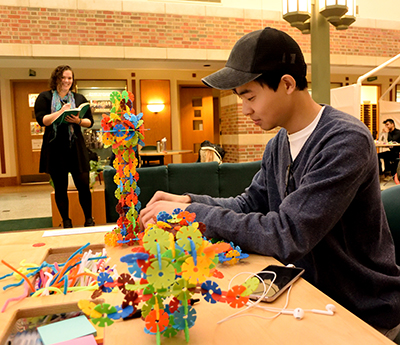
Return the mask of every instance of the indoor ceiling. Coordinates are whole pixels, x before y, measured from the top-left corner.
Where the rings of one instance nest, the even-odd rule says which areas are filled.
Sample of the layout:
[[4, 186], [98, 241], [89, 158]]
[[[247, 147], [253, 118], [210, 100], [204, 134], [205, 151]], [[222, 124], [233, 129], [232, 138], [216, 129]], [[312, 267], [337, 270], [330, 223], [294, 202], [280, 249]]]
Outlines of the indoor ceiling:
[[[73, 65], [75, 69], [104, 69], [127, 70], [137, 69], [144, 70], [176, 70], [199, 71], [214, 71], [224, 67], [225, 62], [221, 61], [188, 60], [136, 59], [101, 59], [97, 58], [93, 59], [81, 59], [41, 58], [15, 58], [2, 57], [0, 60], [0, 68], [50, 68], [53, 66], [61, 64], [68, 64]], [[362, 75], [377, 67], [375, 66], [339, 65], [331, 65], [331, 74], [343, 74]], [[389, 66], [376, 73], [376, 75], [384, 75], [395, 76], [400, 75], [400, 66], [394, 67]], [[311, 71], [310, 65], [307, 70]]]
[[211, 70], [209, 69], [215, 70], [224, 67], [224, 62], [218, 61], [175, 60], [151, 59], [108, 59], [90, 58], [86, 59], [76, 58], [70, 58], [66, 59], [60, 58], [15, 58], [13, 57], [7, 58], [2, 57], [0, 60], [0, 68], [49, 68], [60, 63], [73, 65], [75, 69], [79, 68], [98, 69], [127, 69], [160, 70]]

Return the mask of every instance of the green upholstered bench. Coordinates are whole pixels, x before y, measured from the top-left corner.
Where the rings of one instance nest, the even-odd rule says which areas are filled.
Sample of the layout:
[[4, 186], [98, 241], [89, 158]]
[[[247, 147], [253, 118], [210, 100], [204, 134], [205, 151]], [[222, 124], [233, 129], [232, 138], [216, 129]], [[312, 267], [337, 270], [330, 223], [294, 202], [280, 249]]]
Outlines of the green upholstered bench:
[[395, 247], [396, 257], [396, 261], [399, 266], [400, 264], [400, 211], [399, 213], [400, 205], [400, 185], [397, 185], [386, 189], [381, 192], [382, 200], [387, 218], [389, 226], [393, 239]]
[[[234, 163], [225, 163], [219, 164], [216, 162], [170, 164], [167, 166], [143, 167], [137, 169], [139, 176], [138, 185], [140, 189], [139, 199], [143, 209], [157, 190], [178, 194], [190, 193], [208, 195], [215, 197], [228, 197], [235, 196], [242, 193], [250, 184], [254, 175], [258, 172], [261, 166], [261, 160], [256, 162]], [[115, 222], [118, 218], [118, 214], [115, 209], [117, 202], [115, 195], [115, 191], [117, 187], [114, 181], [115, 169], [114, 168], [104, 169], [103, 174], [105, 189], [105, 195], [106, 217], [107, 222]]]

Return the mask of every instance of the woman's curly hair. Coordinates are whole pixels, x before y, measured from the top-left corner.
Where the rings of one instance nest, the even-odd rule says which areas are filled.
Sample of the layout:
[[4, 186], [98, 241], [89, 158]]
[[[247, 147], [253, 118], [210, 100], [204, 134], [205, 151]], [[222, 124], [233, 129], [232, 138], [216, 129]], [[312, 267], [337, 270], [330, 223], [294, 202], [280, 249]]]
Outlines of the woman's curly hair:
[[72, 72], [73, 82], [70, 88], [71, 91], [75, 91], [75, 82], [74, 73], [71, 67], [67, 65], [61, 65], [57, 67], [56, 67], [52, 73], [49, 82], [49, 86], [51, 90], [57, 90], [57, 87], [61, 82], [64, 71], [69, 70]]

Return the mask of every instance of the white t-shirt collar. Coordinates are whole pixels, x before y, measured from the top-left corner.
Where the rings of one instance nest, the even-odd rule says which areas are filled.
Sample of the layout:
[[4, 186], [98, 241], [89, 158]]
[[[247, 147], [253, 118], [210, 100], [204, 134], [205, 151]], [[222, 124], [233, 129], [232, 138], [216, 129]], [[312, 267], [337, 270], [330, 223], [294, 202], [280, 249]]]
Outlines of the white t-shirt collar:
[[323, 106], [316, 117], [315, 118], [308, 126], [301, 130], [295, 133], [288, 135], [288, 137], [292, 159], [294, 161], [297, 156], [301, 150], [305, 143], [316, 127], [320, 119], [322, 114], [325, 107], [326, 106]]

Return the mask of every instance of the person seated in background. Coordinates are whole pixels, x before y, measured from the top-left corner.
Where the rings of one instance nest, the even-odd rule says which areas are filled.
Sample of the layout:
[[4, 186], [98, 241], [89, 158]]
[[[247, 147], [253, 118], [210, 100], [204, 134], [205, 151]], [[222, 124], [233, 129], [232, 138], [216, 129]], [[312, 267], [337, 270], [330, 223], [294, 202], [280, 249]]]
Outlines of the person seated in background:
[[387, 127], [386, 126], [382, 128], [382, 132], [379, 135], [377, 141], [383, 143], [387, 143], [388, 141], [388, 133], [389, 131]]
[[[390, 150], [383, 152], [378, 153], [378, 157], [379, 171], [380, 174], [390, 174], [390, 177], [395, 176], [398, 164], [400, 152], [400, 146], [396, 147], [390, 147]], [[393, 142], [400, 143], [400, 129], [395, 128], [395, 124], [393, 119], [386, 119], [383, 123], [385, 126], [385, 130], [387, 133], [387, 142]], [[383, 159], [384, 163], [385, 169], [382, 168], [381, 159]]]
[[203, 82], [207, 85], [222, 90], [231, 90], [242, 99], [242, 112], [265, 131], [280, 127], [279, 133], [266, 144], [260, 169], [245, 192], [233, 198], [214, 198], [204, 195], [175, 195], [158, 191], [140, 213], [141, 228], [152, 222], [160, 211], [171, 214], [176, 207], [196, 214], [196, 220], [206, 225], [205, 237], [221, 239], [239, 246], [245, 251], [274, 257], [284, 264], [292, 264], [305, 269], [304, 278], [333, 299], [391, 339], [395, 338], [400, 329], [400, 267], [396, 265], [394, 245], [382, 204], [375, 144], [367, 127], [359, 120], [330, 106], [316, 103], [308, 93], [306, 74], [307, 67], [299, 45], [287, 34], [271, 27], [246, 34], [236, 43], [224, 68], [204, 78]]
[[197, 162], [209, 162], [216, 161], [220, 164], [225, 156], [225, 152], [223, 148], [219, 145], [218, 144], [214, 144], [207, 140], [206, 140], [201, 143], [199, 151], [199, 156]]

